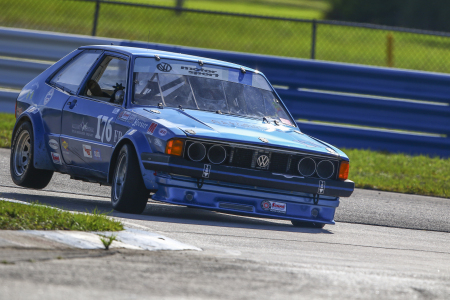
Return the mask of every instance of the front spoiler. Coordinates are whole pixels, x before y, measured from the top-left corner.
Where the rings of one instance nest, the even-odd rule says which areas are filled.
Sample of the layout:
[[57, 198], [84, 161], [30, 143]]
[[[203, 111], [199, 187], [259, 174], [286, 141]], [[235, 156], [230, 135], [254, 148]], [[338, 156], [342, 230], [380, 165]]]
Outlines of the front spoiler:
[[354, 189], [354, 182], [350, 181], [324, 180], [313, 178], [284, 175], [258, 170], [239, 168], [222, 165], [207, 164], [190, 161], [183, 158], [164, 154], [152, 153], [142, 153], [141, 158], [145, 169], [193, 177], [193, 178], [213, 180], [253, 186], [283, 190], [335, 197], [349, 197], [352, 193]]

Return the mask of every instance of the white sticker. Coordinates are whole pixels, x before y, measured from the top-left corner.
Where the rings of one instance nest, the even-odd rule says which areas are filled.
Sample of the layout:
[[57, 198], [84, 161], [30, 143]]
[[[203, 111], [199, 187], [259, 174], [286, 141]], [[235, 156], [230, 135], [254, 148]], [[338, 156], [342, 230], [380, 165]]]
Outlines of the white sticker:
[[204, 178], [209, 178], [211, 171], [211, 165], [209, 164], [204, 164], [204, 168], [202, 176]]
[[48, 143], [49, 145], [52, 149], [57, 150], [59, 147], [59, 143], [54, 139], [50, 139]]
[[161, 128], [158, 132], [160, 136], [165, 136], [167, 133], [168, 132], [167, 129], [163, 128]]
[[261, 207], [263, 210], [275, 212], [280, 213], [286, 213], [286, 203], [270, 201], [266, 200], [261, 202]]
[[45, 97], [44, 102], [43, 104], [46, 105], [51, 99], [54, 93], [54, 89], [52, 87], [48, 93], [47, 93]]
[[320, 180], [319, 183], [318, 194], [324, 194], [325, 190], [325, 181]]
[[117, 114], [120, 110], [120, 108], [115, 108], [112, 112], [112, 114]]
[[90, 145], [84, 145], [83, 143], [82, 147], [83, 145], [83, 151], [84, 157], [92, 158], [92, 150]]
[[51, 152], [51, 156], [52, 156], [53, 163], [61, 165], [62, 163], [61, 164], [61, 159], [59, 153]]

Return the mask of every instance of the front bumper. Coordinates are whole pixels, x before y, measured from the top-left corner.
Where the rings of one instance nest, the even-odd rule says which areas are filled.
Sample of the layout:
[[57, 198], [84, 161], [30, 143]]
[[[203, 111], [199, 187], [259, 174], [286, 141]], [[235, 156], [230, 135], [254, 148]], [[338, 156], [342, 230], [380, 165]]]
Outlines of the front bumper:
[[[327, 197], [323, 197], [315, 204], [311, 195], [300, 193], [289, 193], [281, 191], [246, 186], [235, 184], [229, 184], [208, 180], [206, 180], [201, 188], [198, 188], [195, 178], [163, 174], [158, 174], [155, 178], [159, 190], [152, 196], [153, 200], [161, 201], [174, 204], [183, 205], [228, 213], [259, 217], [290, 220], [297, 220], [311, 222], [330, 224], [335, 224], [334, 219], [335, 210], [339, 205], [339, 198]], [[285, 212], [280, 212], [264, 209], [264, 201], [272, 201], [285, 204]], [[313, 214], [313, 210], [318, 211], [317, 215]]]
[[205, 179], [239, 184], [243, 185], [304, 193], [323, 196], [340, 197], [349, 197], [352, 193], [354, 189], [354, 182], [348, 180], [344, 181], [326, 180], [297, 176], [290, 176], [252, 169], [246, 169], [233, 167], [222, 165], [207, 164], [190, 161], [183, 158], [164, 154], [152, 153], [142, 153], [141, 158], [145, 169], [155, 171], [165, 172], [171, 174], [176, 174], [201, 179]]

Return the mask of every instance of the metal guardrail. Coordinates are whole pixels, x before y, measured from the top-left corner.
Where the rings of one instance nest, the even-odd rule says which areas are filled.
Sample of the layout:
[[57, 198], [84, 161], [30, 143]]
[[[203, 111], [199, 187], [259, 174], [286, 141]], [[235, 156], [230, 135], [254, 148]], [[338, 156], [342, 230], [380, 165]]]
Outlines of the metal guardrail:
[[[228, 61], [248, 66], [262, 71], [274, 85], [284, 87], [276, 89], [296, 119], [323, 122], [299, 121], [300, 128], [306, 133], [324, 140], [339, 147], [360, 148], [417, 154], [439, 155], [445, 157], [450, 157], [450, 75], [336, 63], [202, 49], [159, 44], [153, 44], [70, 35], [0, 28], [0, 55], [38, 59], [57, 60], [79, 46], [87, 44], [113, 44], [147, 48], [196, 55]], [[0, 62], [0, 86], [17, 88], [30, 80], [41, 71], [48, 67], [48, 62], [13, 61], [2, 58]], [[11, 94], [4, 95], [0, 94], [0, 99], [7, 99]], [[17, 33], [17, 39], [12, 38]]]

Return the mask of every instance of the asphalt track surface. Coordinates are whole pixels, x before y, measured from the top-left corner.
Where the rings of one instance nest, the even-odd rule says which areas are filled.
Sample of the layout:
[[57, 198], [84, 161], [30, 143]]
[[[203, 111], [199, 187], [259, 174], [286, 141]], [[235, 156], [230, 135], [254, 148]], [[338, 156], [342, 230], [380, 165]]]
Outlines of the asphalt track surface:
[[[164, 204], [150, 200], [144, 213], [135, 215], [112, 212], [113, 216], [119, 218], [129, 226], [160, 233], [176, 240], [202, 248], [202, 252], [188, 251], [164, 252], [53, 250], [36, 250], [0, 249], [0, 295], [0, 299], [60, 299], [63, 294], [73, 299], [139, 299], [143, 298], [166, 299], [362, 299], [450, 299], [450, 199], [361, 190], [357, 190], [350, 198], [343, 198], [335, 216], [337, 224], [320, 229], [295, 228], [287, 221], [252, 218]], [[90, 211], [97, 208], [103, 211], [111, 211], [109, 200], [110, 187], [70, 180], [67, 175], [55, 174], [49, 186], [40, 192], [14, 186], [9, 176], [9, 150], [0, 150], [0, 197], [39, 202], [76, 211]]]

